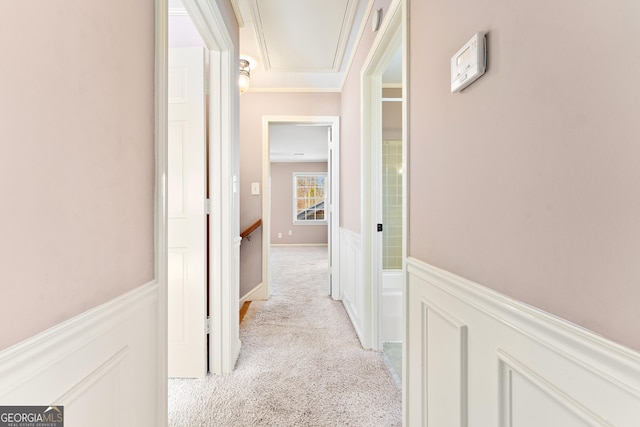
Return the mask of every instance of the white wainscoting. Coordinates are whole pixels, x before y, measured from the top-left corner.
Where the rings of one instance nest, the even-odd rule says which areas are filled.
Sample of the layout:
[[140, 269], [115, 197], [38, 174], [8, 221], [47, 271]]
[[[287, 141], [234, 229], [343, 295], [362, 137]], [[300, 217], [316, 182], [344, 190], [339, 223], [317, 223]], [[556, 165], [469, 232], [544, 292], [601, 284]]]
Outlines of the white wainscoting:
[[166, 424], [160, 401], [163, 377], [158, 345], [160, 328], [158, 322], [159, 286], [155, 283], [150, 283], [56, 326], [16, 345], [0, 352], [0, 405], [64, 405], [65, 427], [161, 426]]
[[363, 341], [364, 321], [364, 293], [362, 275], [362, 241], [359, 235], [349, 230], [340, 228], [340, 282], [342, 290], [342, 301], [349, 316], [356, 332], [361, 342]]
[[405, 426], [498, 426], [505, 427], [640, 426], [640, 354], [618, 345], [563, 320], [511, 299], [477, 284], [414, 259], [408, 259], [407, 332], [405, 383]]

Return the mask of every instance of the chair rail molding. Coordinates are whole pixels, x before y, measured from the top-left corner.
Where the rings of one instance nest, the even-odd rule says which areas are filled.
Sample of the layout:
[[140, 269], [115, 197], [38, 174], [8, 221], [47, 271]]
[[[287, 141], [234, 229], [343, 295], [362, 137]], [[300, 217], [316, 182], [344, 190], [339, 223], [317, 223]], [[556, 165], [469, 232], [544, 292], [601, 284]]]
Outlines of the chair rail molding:
[[405, 322], [407, 333], [405, 380], [406, 418], [408, 425], [446, 425], [467, 426], [466, 421], [454, 415], [460, 412], [479, 425], [529, 426], [550, 425], [576, 426], [589, 425], [635, 426], [640, 418], [640, 354], [562, 319], [520, 302], [466, 279], [413, 258], [409, 258]]
[[[95, 308], [55, 326], [0, 353], [0, 401], [5, 405], [65, 405], [65, 420], [69, 426], [127, 425], [152, 426], [164, 425], [166, 418], [157, 399], [157, 391], [165, 380], [157, 375], [163, 362], [156, 352], [156, 345], [161, 329], [157, 322], [157, 313], [161, 304], [160, 287], [157, 282], [153, 281]], [[118, 408], [114, 419], [96, 420], [95, 414], [103, 413], [105, 407]]]

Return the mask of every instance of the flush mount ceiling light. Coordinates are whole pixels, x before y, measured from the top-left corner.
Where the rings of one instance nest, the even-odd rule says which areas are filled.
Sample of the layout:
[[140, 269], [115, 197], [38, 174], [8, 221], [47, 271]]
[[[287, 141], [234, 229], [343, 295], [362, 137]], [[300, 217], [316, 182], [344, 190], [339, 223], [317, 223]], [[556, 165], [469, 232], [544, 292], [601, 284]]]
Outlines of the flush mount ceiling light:
[[249, 89], [250, 81], [250, 64], [248, 60], [241, 58], [239, 62], [239, 81], [238, 79], [239, 89], [241, 94], [245, 92]]

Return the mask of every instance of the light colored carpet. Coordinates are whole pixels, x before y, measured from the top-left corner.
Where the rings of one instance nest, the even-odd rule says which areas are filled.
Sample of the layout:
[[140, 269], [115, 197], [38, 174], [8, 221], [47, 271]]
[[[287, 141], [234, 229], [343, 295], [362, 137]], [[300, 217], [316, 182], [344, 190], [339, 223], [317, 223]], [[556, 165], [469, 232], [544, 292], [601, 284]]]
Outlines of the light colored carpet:
[[201, 380], [173, 379], [169, 380], [169, 425], [174, 427], [209, 426], [401, 426], [401, 393], [384, 364], [381, 353], [362, 349], [341, 303], [328, 297], [327, 272], [327, 252], [325, 247], [273, 247], [272, 251], [271, 300], [264, 302], [252, 302], [240, 330], [242, 348], [235, 372], [225, 376], [210, 376]]

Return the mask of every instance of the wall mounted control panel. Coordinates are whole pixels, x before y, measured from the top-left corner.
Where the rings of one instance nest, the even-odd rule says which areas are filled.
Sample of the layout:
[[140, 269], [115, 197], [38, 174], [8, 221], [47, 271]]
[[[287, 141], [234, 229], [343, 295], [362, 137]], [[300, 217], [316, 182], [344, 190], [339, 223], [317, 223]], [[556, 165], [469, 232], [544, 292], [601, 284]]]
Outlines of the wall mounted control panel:
[[485, 35], [482, 33], [476, 33], [451, 59], [451, 92], [453, 93], [461, 91], [485, 73], [486, 67], [486, 46]]

